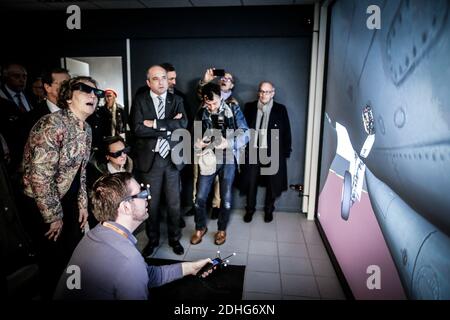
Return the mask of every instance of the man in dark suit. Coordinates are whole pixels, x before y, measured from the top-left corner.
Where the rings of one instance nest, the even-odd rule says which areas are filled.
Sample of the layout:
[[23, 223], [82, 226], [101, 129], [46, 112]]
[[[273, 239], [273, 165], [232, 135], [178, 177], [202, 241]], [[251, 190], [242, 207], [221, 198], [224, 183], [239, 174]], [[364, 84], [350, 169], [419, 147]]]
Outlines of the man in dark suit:
[[[266, 187], [266, 194], [264, 208], [264, 222], [271, 222], [273, 218], [274, 205], [275, 201], [288, 186], [287, 177], [287, 158], [289, 158], [291, 151], [291, 133], [289, 120], [286, 108], [284, 105], [274, 102], [275, 88], [272, 83], [265, 81], [260, 83], [259, 88], [259, 100], [245, 104], [244, 114], [247, 122], [250, 129], [253, 129], [254, 134], [246, 150], [246, 160], [243, 166], [241, 183], [240, 184], [241, 192], [247, 195], [247, 200], [246, 213], [244, 217], [244, 222], [250, 222], [255, 211], [258, 183]], [[279, 167], [276, 173], [268, 175], [261, 174], [265, 166], [261, 160], [260, 151], [264, 152], [267, 151], [267, 155], [271, 160], [271, 164], [278, 160]], [[250, 163], [249, 154], [257, 154], [256, 163]], [[276, 142], [278, 146], [271, 145]], [[279, 152], [274, 152], [278, 149]]]
[[[193, 194], [194, 187], [193, 174], [193, 157], [190, 162], [185, 165], [180, 173], [181, 185], [181, 200], [180, 198], [182, 208], [190, 208], [186, 214], [187, 215], [193, 215], [193, 212], [195, 212]], [[160, 65], [167, 71], [168, 85], [168, 92], [172, 93], [179, 96], [183, 99], [183, 104], [187, 115], [188, 121], [188, 128], [192, 133], [194, 119], [196, 114], [197, 108], [193, 108], [188, 102], [186, 95], [182, 92], [176, 88], [177, 82], [177, 73], [175, 67], [171, 63], [165, 62]], [[186, 224], [182, 216], [179, 224], [183, 229], [186, 225]], [[191, 144], [191, 149], [193, 148], [193, 144]]]
[[93, 140], [91, 148], [96, 157], [101, 156], [96, 160], [103, 160], [105, 150], [102, 150], [105, 138], [113, 136], [120, 136], [125, 139], [126, 123], [125, 124], [126, 114], [123, 106], [116, 102], [117, 93], [114, 89], [106, 88], [105, 91], [105, 104], [97, 107], [95, 111], [87, 120], [92, 129]]
[[10, 162], [8, 168], [11, 174], [15, 174], [18, 169], [19, 169], [23, 154], [23, 150], [25, 145], [28, 133], [27, 126], [26, 113], [20, 111], [14, 102], [0, 97], [0, 108], [1, 112], [0, 121], [0, 134], [2, 134], [9, 148], [10, 154]]
[[[183, 103], [186, 104], [186, 95], [176, 88], [177, 79], [177, 75], [175, 67], [170, 63], [166, 62], [159, 65], [162, 67], [166, 70], [167, 74], [168, 84], [168, 92], [179, 96], [183, 99]], [[187, 109], [186, 105], [184, 105], [185, 111], [189, 117], [189, 113]], [[192, 117], [193, 119], [195, 115], [193, 113]]]
[[186, 128], [188, 122], [181, 97], [168, 92], [167, 72], [160, 66], [156, 65], [149, 68], [147, 74], [147, 84], [150, 90], [139, 93], [134, 99], [130, 115], [130, 123], [136, 139], [134, 154], [136, 176], [139, 181], [151, 186], [152, 199], [150, 205], [150, 218], [146, 223], [146, 230], [149, 241], [143, 252], [144, 256], [151, 255], [155, 247], [159, 245], [160, 198], [163, 191], [167, 202], [167, 217], [169, 244], [175, 253], [180, 255], [184, 253], [184, 249], [180, 243], [181, 231], [179, 224], [180, 218], [180, 177], [179, 172], [182, 168], [181, 164], [174, 165], [171, 158], [171, 151], [176, 143], [170, 139], [172, 132], [177, 129]]
[[0, 87], [0, 97], [15, 103], [18, 109], [22, 113], [26, 113], [33, 109], [29, 99], [25, 96], [24, 91], [26, 87], [27, 79], [28, 75], [26, 69], [22, 65], [14, 63], [4, 65], [2, 77], [3, 75], [2, 83]]
[[35, 107], [29, 114], [30, 128], [43, 116], [60, 110], [60, 109], [57, 105], [58, 96], [61, 83], [71, 78], [67, 70], [62, 68], [55, 68], [43, 73], [42, 80], [45, 93], [46, 99]]

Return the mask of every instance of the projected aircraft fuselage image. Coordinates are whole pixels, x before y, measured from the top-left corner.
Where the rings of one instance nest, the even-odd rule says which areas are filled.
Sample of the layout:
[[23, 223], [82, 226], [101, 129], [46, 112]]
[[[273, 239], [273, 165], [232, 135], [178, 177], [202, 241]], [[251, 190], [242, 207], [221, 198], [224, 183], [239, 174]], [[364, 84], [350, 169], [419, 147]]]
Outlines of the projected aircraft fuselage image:
[[[344, 275], [355, 297], [363, 299], [450, 299], [450, 199], [448, 195], [450, 188], [450, 96], [448, 88], [450, 69], [448, 54], [450, 47], [449, 1], [349, 1], [337, 1], [331, 12], [328, 65], [320, 179], [318, 217]], [[366, 9], [371, 5], [378, 5], [381, 10], [381, 29], [371, 29], [366, 26]]]

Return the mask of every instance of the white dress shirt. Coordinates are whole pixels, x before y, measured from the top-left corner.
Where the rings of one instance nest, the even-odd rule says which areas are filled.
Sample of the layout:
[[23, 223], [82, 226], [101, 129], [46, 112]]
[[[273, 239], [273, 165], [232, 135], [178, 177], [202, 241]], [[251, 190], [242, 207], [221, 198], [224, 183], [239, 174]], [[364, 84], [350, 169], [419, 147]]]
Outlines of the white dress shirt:
[[59, 107], [48, 99], [46, 99], [46, 103], [51, 113], [53, 113], [59, 111], [60, 109]]

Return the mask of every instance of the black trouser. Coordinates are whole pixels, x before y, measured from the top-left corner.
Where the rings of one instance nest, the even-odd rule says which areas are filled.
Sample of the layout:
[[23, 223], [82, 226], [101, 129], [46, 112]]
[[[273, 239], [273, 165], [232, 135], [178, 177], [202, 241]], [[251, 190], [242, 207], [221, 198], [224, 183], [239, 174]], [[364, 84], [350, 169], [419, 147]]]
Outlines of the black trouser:
[[258, 187], [260, 183], [266, 187], [266, 192], [264, 206], [264, 211], [267, 213], [272, 213], [274, 210], [274, 203], [276, 199], [273, 194], [270, 181], [269, 176], [261, 176], [261, 164], [252, 164], [247, 167], [248, 173], [248, 182], [249, 186], [247, 194], [247, 202], [246, 211], [252, 213], [255, 211], [257, 195]]
[[169, 244], [179, 240], [181, 237], [181, 230], [179, 225], [180, 217], [180, 177], [179, 172], [170, 160], [170, 155], [165, 159], [156, 153], [152, 168], [149, 173], [142, 173], [138, 174], [139, 182], [150, 185], [151, 199], [149, 202], [149, 217], [146, 221], [146, 232], [149, 240], [149, 244], [155, 246], [159, 243], [160, 233], [161, 208], [160, 207], [161, 194], [164, 193], [167, 205], [167, 223]]
[[78, 221], [79, 217], [78, 199], [77, 198], [80, 186], [80, 177], [78, 172], [69, 190], [61, 200], [63, 211], [63, 227], [60, 235], [56, 242], [47, 238], [44, 235], [49, 229], [50, 224], [44, 222], [37, 206], [35, 200], [27, 197], [27, 205], [31, 219], [35, 221], [35, 228], [31, 233], [33, 240], [37, 245], [38, 262], [40, 271], [41, 289], [42, 295], [44, 299], [51, 299], [53, 295], [54, 290], [61, 275], [68, 263], [75, 248], [81, 239], [83, 234]]
[[183, 168], [180, 173], [181, 185], [181, 206], [184, 207], [192, 208], [194, 206], [193, 195], [193, 165], [191, 164], [186, 164]]

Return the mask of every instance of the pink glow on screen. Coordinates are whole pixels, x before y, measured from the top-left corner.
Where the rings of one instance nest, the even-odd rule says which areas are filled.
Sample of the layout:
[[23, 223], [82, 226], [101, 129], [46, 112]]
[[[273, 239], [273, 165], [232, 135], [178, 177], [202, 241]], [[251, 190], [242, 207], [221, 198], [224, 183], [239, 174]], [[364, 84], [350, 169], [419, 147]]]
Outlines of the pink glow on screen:
[[[334, 253], [348, 283], [356, 299], [406, 299], [397, 271], [370, 203], [367, 192], [361, 193], [361, 201], [354, 204], [351, 209], [348, 221], [343, 220], [340, 213], [341, 203], [341, 194], [343, 179], [330, 170], [326, 183], [320, 195], [318, 208], [319, 220]], [[371, 265], [378, 265], [381, 270], [381, 289], [375, 289], [369, 290], [366, 283], [369, 276], [366, 268]]]

